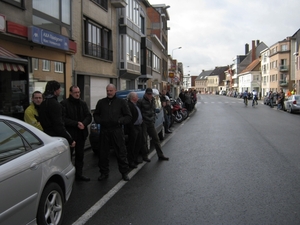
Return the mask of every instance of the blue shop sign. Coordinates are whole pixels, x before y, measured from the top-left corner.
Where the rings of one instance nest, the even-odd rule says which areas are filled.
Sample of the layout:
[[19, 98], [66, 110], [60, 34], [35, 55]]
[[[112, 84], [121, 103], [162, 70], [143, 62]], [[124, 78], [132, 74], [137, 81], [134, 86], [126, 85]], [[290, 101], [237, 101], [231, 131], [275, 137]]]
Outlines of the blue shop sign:
[[47, 30], [41, 29], [33, 26], [29, 26], [31, 27], [28, 27], [28, 39], [33, 42], [39, 44], [47, 46], [64, 50], [69, 50], [69, 40], [67, 37], [51, 32]]

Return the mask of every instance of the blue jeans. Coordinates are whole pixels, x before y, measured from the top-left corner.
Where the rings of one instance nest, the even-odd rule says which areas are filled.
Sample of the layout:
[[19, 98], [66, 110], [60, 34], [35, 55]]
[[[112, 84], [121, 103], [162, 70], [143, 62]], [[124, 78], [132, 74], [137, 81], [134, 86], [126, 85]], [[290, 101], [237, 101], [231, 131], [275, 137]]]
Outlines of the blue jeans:
[[278, 102], [277, 107], [278, 110], [281, 110], [282, 108], [282, 106], [280, 102]]

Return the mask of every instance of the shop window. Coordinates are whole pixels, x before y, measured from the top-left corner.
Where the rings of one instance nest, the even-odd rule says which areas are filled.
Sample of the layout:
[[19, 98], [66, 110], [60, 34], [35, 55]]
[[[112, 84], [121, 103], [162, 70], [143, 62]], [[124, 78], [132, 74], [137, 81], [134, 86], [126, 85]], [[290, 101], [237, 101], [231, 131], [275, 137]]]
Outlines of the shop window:
[[11, 116], [22, 120], [24, 116], [24, 110], [28, 107], [29, 103], [28, 86], [28, 82], [26, 77], [24, 73], [20, 71], [17, 72], [13, 71], [1, 71], [0, 82], [0, 114], [5, 115]]

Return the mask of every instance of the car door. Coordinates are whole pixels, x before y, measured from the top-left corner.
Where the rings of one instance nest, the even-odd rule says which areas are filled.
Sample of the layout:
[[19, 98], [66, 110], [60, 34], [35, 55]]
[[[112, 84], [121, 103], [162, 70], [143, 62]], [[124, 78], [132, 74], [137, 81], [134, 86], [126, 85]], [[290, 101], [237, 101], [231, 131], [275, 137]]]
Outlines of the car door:
[[[0, 224], [26, 224], [35, 219], [38, 199], [38, 195], [42, 173], [42, 170], [40, 166], [40, 157], [38, 152], [29, 148], [28, 144], [23, 137], [24, 136], [35, 138], [34, 135], [24, 128], [14, 123], [9, 123], [0, 120], [0, 197], [1, 201], [0, 208]], [[38, 143], [40, 142], [36, 137]]]

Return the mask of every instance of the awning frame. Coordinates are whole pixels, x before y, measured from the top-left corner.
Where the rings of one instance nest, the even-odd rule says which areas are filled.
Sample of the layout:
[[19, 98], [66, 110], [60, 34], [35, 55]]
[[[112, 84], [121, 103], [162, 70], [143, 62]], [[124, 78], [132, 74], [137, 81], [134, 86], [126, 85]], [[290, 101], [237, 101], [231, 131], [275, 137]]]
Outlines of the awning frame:
[[14, 54], [0, 46], [0, 62], [9, 63], [23, 64], [26, 65], [28, 64], [28, 60], [26, 59], [24, 59]]

